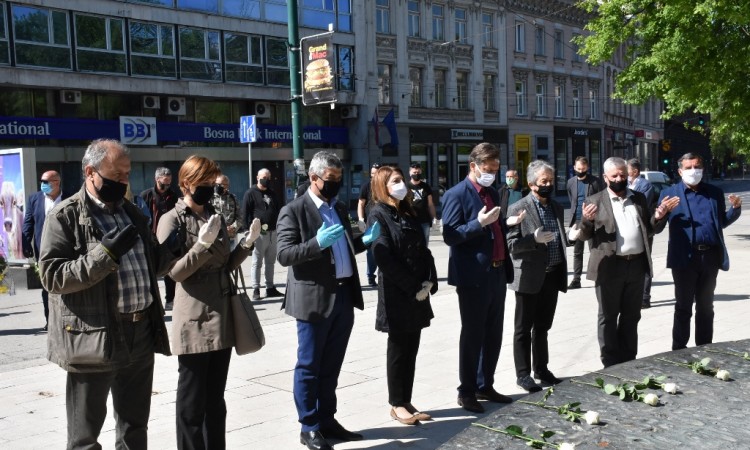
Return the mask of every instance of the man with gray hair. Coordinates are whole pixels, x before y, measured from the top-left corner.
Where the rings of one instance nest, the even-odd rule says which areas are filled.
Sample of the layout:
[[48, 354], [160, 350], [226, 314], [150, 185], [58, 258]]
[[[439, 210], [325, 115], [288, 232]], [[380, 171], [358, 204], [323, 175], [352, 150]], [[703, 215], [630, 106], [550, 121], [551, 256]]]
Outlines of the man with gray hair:
[[637, 352], [637, 326], [641, 316], [641, 305], [645, 275], [653, 272], [648, 238], [653, 236], [654, 221], [644, 194], [628, 189], [627, 165], [624, 159], [610, 156], [604, 163], [604, 179], [608, 188], [588, 197], [582, 208], [582, 221], [579, 229], [575, 224], [569, 232], [569, 239], [591, 240], [587, 279], [595, 281], [595, 291], [599, 306], [598, 319], [598, 335], [601, 361], [605, 367], [635, 359]]
[[253, 300], [260, 300], [260, 276], [261, 268], [265, 264], [264, 274], [266, 289], [266, 297], [280, 297], [284, 295], [275, 288], [274, 281], [274, 271], [277, 243], [277, 220], [281, 206], [281, 202], [275, 192], [270, 188], [271, 178], [271, 171], [263, 167], [257, 173], [257, 183], [249, 188], [244, 195], [240, 217], [244, 224], [251, 224], [255, 218], [259, 219], [262, 225], [260, 237], [255, 241], [252, 256], [250, 283], [253, 289]]
[[514, 270], [514, 279], [509, 288], [516, 292], [514, 345], [513, 349], [517, 380], [517, 385], [530, 392], [536, 392], [542, 390], [531, 377], [532, 354], [534, 377], [552, 386], [561, 382], [548, 368], [549, 356], [547, 336], [553, 321], [559, 292], [567, 292], [567, 272], [566, 249], [568, 245], [565, 231], [563, 207], [553, 199], [555, 177], [553, 166], [543, 160], [537, 160], [530, 163], [526, 171], [528, 187], [532, 193], [511, 205], [507, 213], [510, 217], [519, 216], [524, 218], [518, 225], [509, 228], [508, 243]]
[[133, 203], [123, 201], [131, 168], [128, 148], [116, 140], [100, 139], [91, 143], [82, 160], [85, 183], [79, 192], [63, 201], [50, 212], [45, 221], [39, 259], [42, 286], [49, 292], [50, 310], [47, 358], [67, 371], [66, 400], [68, 435], [67, 449], [102, 448], [97, 441], [106, 416], [108, 396], [111, 390], [116, 421], [116, 448], [147, 449], [147, 430], [152, 392], [154, 353], [170, 354], [167, 333], [156, 275], [166, 273], [180, 255], [185, 233], [176, 230], [160, 245], [149, 227], [147, 219]]
[[363, 309], [363, 297], [354, 254], [361, 252], [379, 236], [380, 224], [376, 222], [357, 239], [353, 238], [348, 211], [344, 203], [336, 199], [342, 183], [342, 162], [333, 152], [322, 151], [315, 154], [309, 167], [310, 187], [306, 192], [282, 208], [278, 220], [278, 262], [288, 268], [287, 290], [283, 305], [287, 314], [297, 319], [298, 346], [293, 388], [295, 404], [301, 425], [300, 442], [312, 450], [328, 450], [332, 448], [326, 439], [350, 441], [362, 439], [362, 435], [345, 429], [334, 417], [337, 409], [336, 387], [354, 321], [353, 308]]

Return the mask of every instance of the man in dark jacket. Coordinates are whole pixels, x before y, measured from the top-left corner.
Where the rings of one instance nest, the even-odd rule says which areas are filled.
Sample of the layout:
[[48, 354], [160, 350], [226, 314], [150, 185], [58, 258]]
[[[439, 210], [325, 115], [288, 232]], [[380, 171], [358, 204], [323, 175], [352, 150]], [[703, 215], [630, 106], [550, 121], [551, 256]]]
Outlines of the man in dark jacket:
[[277, 239], [276, 226], [281, 204], [276, 194], [270, 189], [271, 175], [270, 170], [263, 168], [257, 172], [257, 183], [249, 188], [244, 195], [242, 206], [241, 217], [244, 224], [251, 224], [256, 217], [261, 223], [261, 236], [255, 241], [252, 256], [250, 283], [253, 289], [253, 300], [260, 300], [260, 276], [261, 268], [265, 264], [264, 276], [266, 287], [266, 297], [280, 297], [284, 295], [274, 287], [274, 270], [277, 245]]
[[426, 181], [422, 179], [422, 169], [420, 163], [413, 163], [409, 171], [410, 179], [407, 185], [412, 194], [412, 206], [425, 237], [425, 241], [429, 246], [429, 236], [431, 227], [437, 216], [434, 204], [433, 192], [431, 187]]
[[528, 188], [520, 188], [517, 171], [513, 169], [506, 170], [505, 179], [505, 183], [501, 185], [498, 189], [500, 200], [501, 214], [502, 212], [503, 217], [508, 217], [508, 208], [525, 196], [530, 192]]
[[129, 150], [118, 141], [100, 139], [91, 143], [82, 160], [85, 184], [78, 193], [63, 201], [51, 211], [45, 221], [39, 259], [42, 286], [50, 292], [50, 313], [47, 358], [67, 371], [66, 402], [69, 449], [102, 448], [97, 441], [106, 416], [108, 396], [111, 390], [116, 420], [116, 448], [147, 449], [147, 432], [153, 381], [154, 353], [170, 354], [166, 327], [157, 284], [157, 275], [168, 270], [179, 255], [183, 237], [177, 231], [160, 245], [148, 226], [147, 219], [133, 203], [123, 201], [130, 171]]

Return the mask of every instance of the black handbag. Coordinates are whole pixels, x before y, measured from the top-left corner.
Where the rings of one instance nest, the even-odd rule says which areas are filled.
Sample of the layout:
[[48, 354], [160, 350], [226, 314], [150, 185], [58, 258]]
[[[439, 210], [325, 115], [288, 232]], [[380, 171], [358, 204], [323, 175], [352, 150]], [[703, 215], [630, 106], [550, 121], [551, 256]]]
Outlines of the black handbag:
[[239, 268], [231, 274], [233, 289], [233, 293], [230, 299], [233, 313], [233, 318], [235, 334], [235, 350], [238, 355], [242, 355], [256, 352], [262, 348], [265, 344], [265, 336], [260, 321], [248, 295], [241, 268]]

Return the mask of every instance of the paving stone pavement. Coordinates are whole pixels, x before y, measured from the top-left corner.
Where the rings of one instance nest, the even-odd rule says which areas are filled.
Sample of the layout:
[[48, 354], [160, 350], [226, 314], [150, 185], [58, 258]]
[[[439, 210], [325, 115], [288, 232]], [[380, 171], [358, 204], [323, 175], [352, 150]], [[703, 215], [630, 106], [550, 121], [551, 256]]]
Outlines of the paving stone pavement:
[[[398, 424], [389, 417], [385, 368], [386, 334], [374, 331], [376, 290], [364, 287], [365, 311], [356, 311], [355, 325], [339, 381], [337, 418], [346, 428], [364, 433], [363, 442], [335, 443], [335, 449], [435, 449], [468, 426], [478, 417], [456, 406], [459, 322], [456, 291], [446, 283], [448, 251], [436, 229], [429, 240], [440, 276], [439, 292], [431, 299], [435, 315], [432, 325], [423, 331], [417, 365], [413, 404], [432, 415], [435, 420], [411, 427]], [[22, 277], [17, 274], [17, 295], [0, 297], [0, 449], [63, 448], [66, 440], [65, 399], [65, 371], [46, 361], [46, 336], [38, 331], [43, 322], [40, 290], [26, 290]], [[267, 346], [256, 354], [232, 357], [226, 391], [227, 409], [227, 449], [300, 449], [299, 429], [291, 391], [296, 348], [296, 323], [279, 310], [280, 299], [263, 299], [256, 305], [265, 329]], [[601, 369], [596, 334], [597, 305], [592, 282], [584, 279], [582, 288], [560, 295], [556, 316], [550, 334], [550, 369], [562, 379]], [[750, 338], [747, 277], [750, 260], [750, 218], [746, 211], [737, 222], [725, 230], [731, 261], [730, 272], [720, 272], [716, 292], [715, 342]], [[652, 308], [643, 311], [639, 329], [639, 357], [670, 351], [673, 308], [673, 287], [670, 271], [665, 268], [667, 232], [656, 236], [653, 256], [655, 272], [652, 293]], [[175, 394], [177, 383], [177, 358], [157, 355], [149, 430], [150, 447], [158, 449], [175, 449]], [[501, 356], [496, 375], [496, 390], [517, 399], [526, 394], [515, 385], [512, 346], [514, 292], [508, 291]], [[114, 423], [111, 402], [100, 440], [105, 449], [114, 448]], [[749, 205], [748, 184], [730, 185], [735, 192], [741, 190], [745, 205]], [[275, 279], [282, 292], [286, 270], [277, 265]], [[365, 278], [365, 254], [356, 257], [363, 283]], [[484, 403], [490, 413], [500, 406]], [[250, 269], [249, 259], [243, 266], [246, 277]], [[572, 248], [568, 249], [568, 259], [572, 261]]]

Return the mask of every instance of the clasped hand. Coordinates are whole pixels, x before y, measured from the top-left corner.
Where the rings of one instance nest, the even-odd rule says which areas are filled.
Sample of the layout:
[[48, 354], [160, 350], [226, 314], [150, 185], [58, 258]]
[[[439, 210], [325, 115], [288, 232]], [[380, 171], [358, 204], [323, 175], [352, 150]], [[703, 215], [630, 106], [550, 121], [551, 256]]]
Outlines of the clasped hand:
[[424, 281], [422, 284], [422, 289], [419, 290], [416, 294], [416, 299], [419, 301], [423, 301], [427, 299], [429, 295], [431, 289], [433, 285], [434, 284], [430, 281]]
[[479, 212], [477, 216], [477, 219], [481, 226], [484, 227], [493, 223], [498, 220], [500, 216], [501, 208], [496, 206], [489, 211], [488, 212], [485, 204]]
[[535, 230], [533, 235], [536, 242], [542, 244], [546, 244], [554, 240], [555, 236], [554, 232], [548, 231], [544, 231], [543, 227], [540, 227]]
[[568, 237], [569, 241], [576, 241], [580, 235], [581, 234], [581, 230], [579, 229], [577, 224], [573, 224], [575, 225], [571, 226], [568, 232]]

